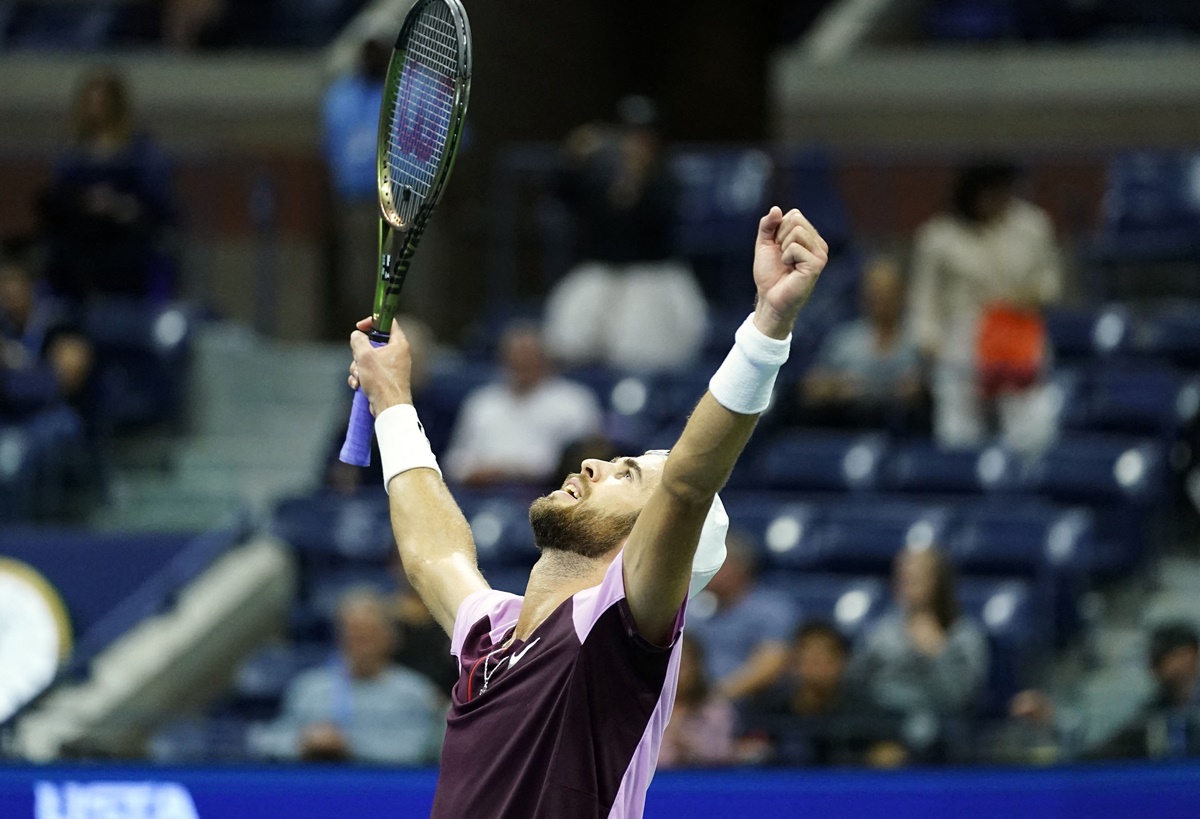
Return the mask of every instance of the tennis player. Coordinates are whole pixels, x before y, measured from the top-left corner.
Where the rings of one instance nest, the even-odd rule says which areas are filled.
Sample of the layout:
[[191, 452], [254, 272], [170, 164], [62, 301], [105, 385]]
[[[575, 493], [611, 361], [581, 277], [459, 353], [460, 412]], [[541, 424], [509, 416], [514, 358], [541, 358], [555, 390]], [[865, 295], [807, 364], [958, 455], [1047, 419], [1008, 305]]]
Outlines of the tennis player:
[[[492, 590], [479, 572], [469, 526], [448, 491], [411, 402], [409, 345], [396, 325], [386, 346], [374, 349], [363, 331], [352, 335], [351, 388], [363, 387], [375, 417], [393, 528], [407, 576], [450, 636], [460, 676], [454, 688], [432, 816], [436, 819], [628, 819], [640, 816], [674, 698], [688, 588], [706, 581], [723, 557], [723, 515], [716, 497], [769, 400], [777, 372], [788, 356], [791, 328], [827, 261], [828, 247], [802, 213], [773, 208], [760, 222], [754, 253], [755, 310], [737, 332], [734, 347], [713, 378], [672, 451], [604, 461], [589, 460], [556, 491], [533, 502], [529, 515], [540, 557], [532, 571], [523, 597]], [[716, 541], [716, 566], [705, 566], [697, 555], [701, 540]]]

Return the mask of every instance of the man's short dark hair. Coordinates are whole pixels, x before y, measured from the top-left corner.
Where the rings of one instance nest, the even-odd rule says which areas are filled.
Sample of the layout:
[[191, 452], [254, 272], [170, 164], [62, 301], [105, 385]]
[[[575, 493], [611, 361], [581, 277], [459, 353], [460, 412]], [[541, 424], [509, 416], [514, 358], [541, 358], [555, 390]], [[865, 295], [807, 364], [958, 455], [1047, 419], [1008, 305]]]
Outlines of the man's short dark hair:
[[1200, 639], [1195, 628], [1192, 624], [1181, 621], [1174, 621], [1157, 626], [1152, 632], [1150, 637], [1149, 656], [1152, 668], [1157, 668], [1168, 655], [1179, 648], [1189, 648], [1200, 651]]
[[805, 641], [813, 637], [826, 639], [833, 643], [843, 656], [849, 656], [851, 648], [850, 641], [843, 632], [828, 620], [818, 618], [806, 621], [798, 628], [793, 639], [793, 643], [798, 646]]

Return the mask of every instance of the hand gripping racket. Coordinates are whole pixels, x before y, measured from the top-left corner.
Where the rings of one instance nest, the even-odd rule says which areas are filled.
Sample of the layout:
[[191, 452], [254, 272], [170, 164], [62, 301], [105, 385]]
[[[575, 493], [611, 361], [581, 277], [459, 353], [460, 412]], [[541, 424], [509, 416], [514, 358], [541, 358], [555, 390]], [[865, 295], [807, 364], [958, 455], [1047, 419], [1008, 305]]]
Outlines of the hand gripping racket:
[[[391, 58], [386, 78], [377, 145], [377, 174], [380, 211], [380, 241], [379, 272], [369, 337], [376, 346], [386, 344], [406, 274], [422, 234], [449, 177], [461, 137], [468, 101], [471, 76], [471, 37], [468, 19], [460, 0], [418, 0], [406, 16]], [[347, 435], [339, 457], [344, 462], [361, 466], [369, 465], [373, 422], [368, 401], [360, 388], [355, 395]]]

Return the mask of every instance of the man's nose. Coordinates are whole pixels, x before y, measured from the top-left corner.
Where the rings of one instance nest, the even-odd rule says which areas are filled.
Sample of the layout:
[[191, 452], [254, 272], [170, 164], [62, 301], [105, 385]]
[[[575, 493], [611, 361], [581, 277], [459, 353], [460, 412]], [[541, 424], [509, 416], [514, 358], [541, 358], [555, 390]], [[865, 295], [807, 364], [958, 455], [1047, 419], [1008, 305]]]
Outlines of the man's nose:
[[585, 478], [590, 481], [596, 481], [603, 477], [604, 468], [607, 462], [596, 459], [587, 459], [582, 462], [582, 473]]

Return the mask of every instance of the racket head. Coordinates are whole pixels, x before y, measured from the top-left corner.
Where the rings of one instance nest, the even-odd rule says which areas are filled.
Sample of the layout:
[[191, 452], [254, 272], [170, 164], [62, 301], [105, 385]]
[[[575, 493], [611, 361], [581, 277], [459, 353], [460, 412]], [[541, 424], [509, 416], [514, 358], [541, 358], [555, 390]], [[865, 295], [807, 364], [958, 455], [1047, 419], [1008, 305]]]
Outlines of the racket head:
[[419, 0], [407, 14], [390, 61], [381, 111], [377, 148], [377, 176], [381, 217], [390, 229], [407, 232], [422, 227], [440, 197], [452, 169], [462, 132], [469, 97], [472, 62], [471, 35], [468, 18], [460, 0]]

